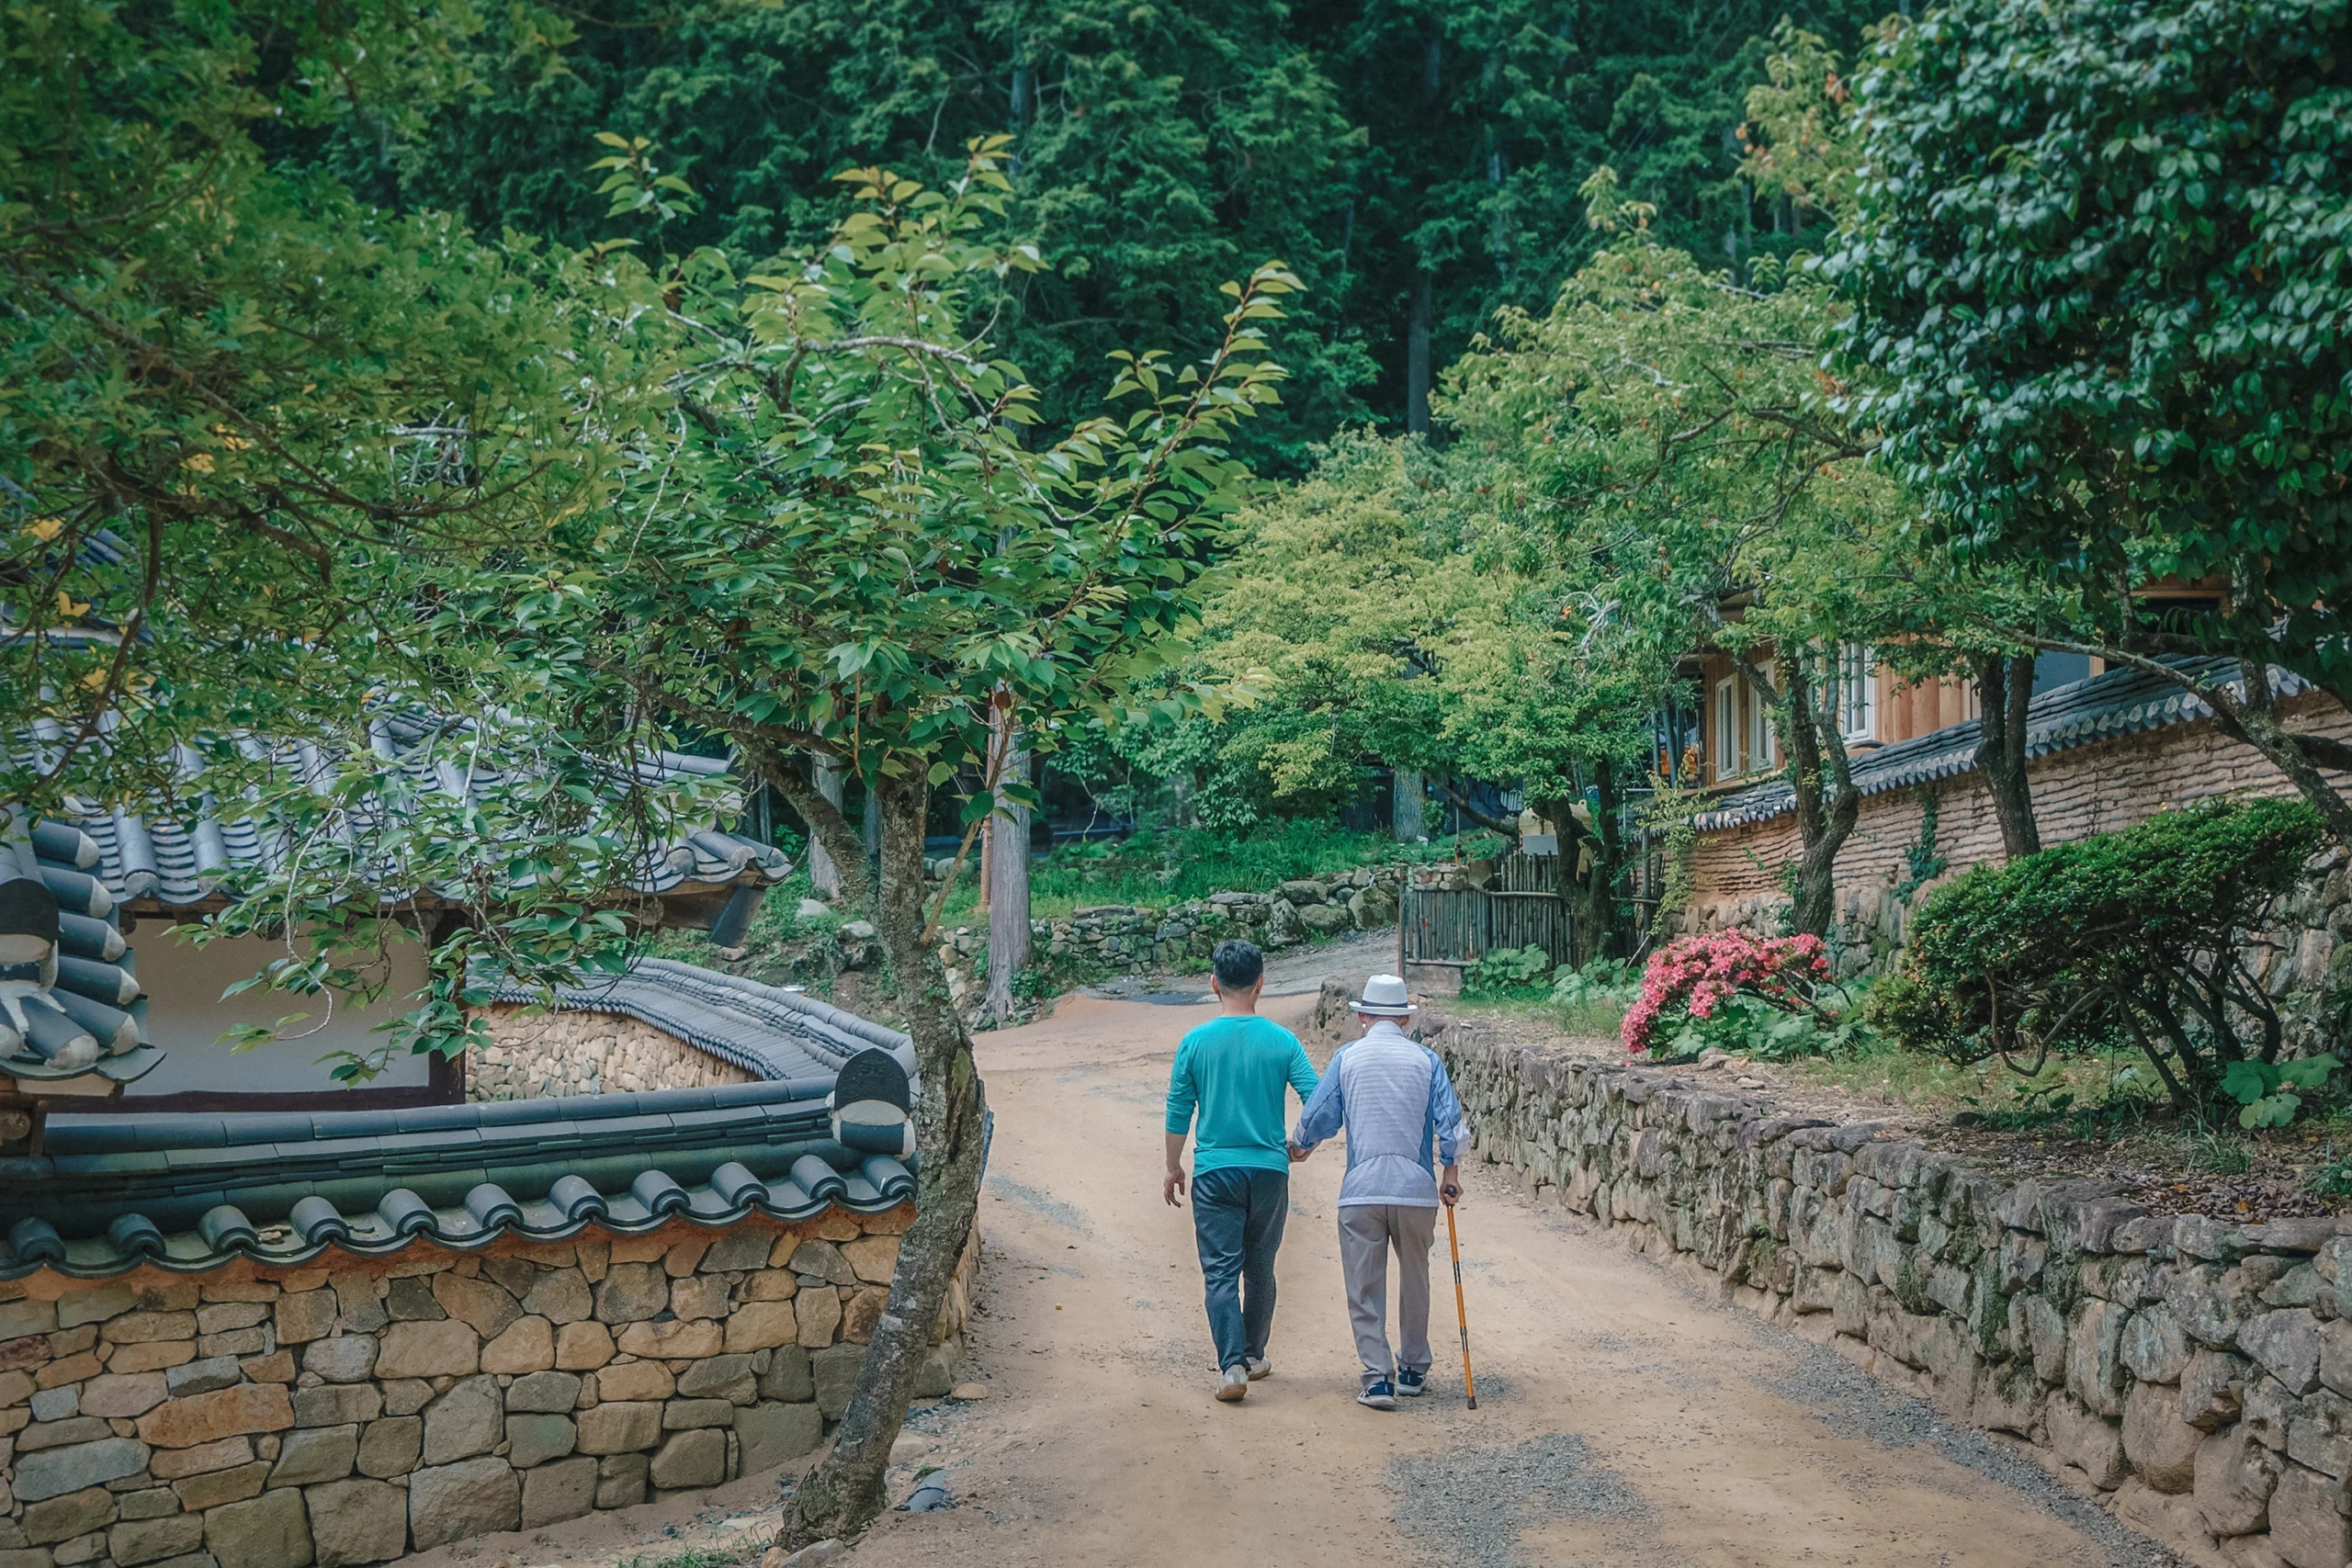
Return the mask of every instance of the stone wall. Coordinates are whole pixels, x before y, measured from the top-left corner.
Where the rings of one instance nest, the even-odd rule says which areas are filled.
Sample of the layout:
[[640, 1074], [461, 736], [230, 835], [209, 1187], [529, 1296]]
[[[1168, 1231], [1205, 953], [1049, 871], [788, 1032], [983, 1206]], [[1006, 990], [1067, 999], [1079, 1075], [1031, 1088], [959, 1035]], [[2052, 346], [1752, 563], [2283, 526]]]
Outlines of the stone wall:
[[505, 1100], [588, 1094], [700, 1088], [755, 1081], [755, 1075], [630, 1016], [584, 1011], [538, 1012], [524, 1006], [500, 1004], [479, 1010], [494, 1040], [492, 1045], [467, 1052], [466, 1089], [468, 1100]]
[[[100, 1284], [43, 1272], [0, 1287], [0, 1568], [303, 1568], [376, 1562], [470, 1536], [539, 1526], [774, 1467], [810, 1451], [843, 1410], [912, 1209], [873, 1217], [840, 1212], [793, 1227], [751, 1219], [717, 1234], [681, 1220], [650, 1235], [538, 1245], [510, 1239], [471, 1255], [416, 1243], [392, 1256], [290, 1269], [239, 1263], [198, 1276], [148, 1268]], [[917, 1393], [944, 1393], [960, 1348], [978, 1237], [964, 1258]]]
[[[1123, 906], [1083, 908], [1066, 918], [1031, 922], [1035, 956], [1100, 973], [1114, 974], [1205, 965], [1217, 942], [1235, 937], [1249, 940], [1270, 951], [1293, 946], [1314, 936], [1395, 928], [1406, 865], [1387, 865], [1285, 882], [1270, 893], [1223, 892], [1170, 906], [1163, 911]], [[940, 956], [956, 1000], [976, 1000], [985, 988], [986, 929], [967, 927], [942, 935]]]
[[2107, 1496], [2119, 1517], [2214, 1568], [2346, 1568], [2352, 1537], [2352, 1218], [2238, 1225], [2206, 1218], [2152, 1215], [2101, 1184], [2059, 1180], [2007, 1183], [1878, 1128], [1776, 1115], [1752, 1100], [1708, 1089], [1704, 1073], [1680, 1077], [1498, 1045], [1475, 1030], [1433, 1020], [1424, 1032], [1449, 1062], [1482, 1158], [1514, 1171], [1529, 1190], [1624, 1231], [1645, 1251], [1694, 1260], [1730, 1298], [1836, 1348], [1866, 1371], [1911, 1385], [1950, 1416], [2029, 1441], [2079, 1484]]

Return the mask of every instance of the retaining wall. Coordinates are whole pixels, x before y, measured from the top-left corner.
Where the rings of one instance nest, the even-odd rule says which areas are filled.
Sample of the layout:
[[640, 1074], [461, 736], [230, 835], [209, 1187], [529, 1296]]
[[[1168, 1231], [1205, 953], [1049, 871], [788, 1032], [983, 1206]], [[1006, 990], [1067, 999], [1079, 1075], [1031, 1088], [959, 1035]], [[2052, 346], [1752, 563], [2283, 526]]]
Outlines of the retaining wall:
[[[718, 1234], [681, 1220], [648, 1235], [539, 1245], [510, 1240], [465, 1255], [419, 1242], [393, 1255], [294, 1270], [238, 1263], [194, 1277], [147, 1268], [97, 1285], [44, 1271], [0, 1287], [0, 1568], [305, 1568], [375, 1562], [471, 1536], [539, 1526], [751, 1473], [808, 1453], [842, 1412], [884, 1298], [911, 1205], [877, 1216], [834, 1213], [797, 1227], [749, 1219]], [[978, 1246], [975, 1233], [940, 1321], [917, 1393], [945, 1393], [959, 1350]]]
[[[1221, 892], [1159, 910], [1125, 906], [1091, 908], [1053, 920], [1032, 920], [1034, 957], [1067, 961], [1097, 972], [1143, 974], [1150, 970], [1205, 965], [1217, 943], [1231, 937], [1250, 940], [1269, 950], [1286, 948], [1322, 934], [1395, 929], [1406, 865], [1386, 865], [1285, 882], [1267, 893]], [[942, 934], [940, 951], [952, 998], [960, 1004], [977, 1001], [985, 989], [986, 929], [967, 927]]]
[[1433, 1017], [1423, 1032], [1452, 1070], [1481, 1157], [1514, 1171], [1530, 1190], [1631, 1234], [1646, 1251], [1686, 1258], [1714, 1275], [1727, 1296], [1835, 1348], [1866, 1371], [1910, 1384], [1951, 1417], [2024, 1438], [2109, 1499], [2118, 1516], [2199, 1563], [2229, 1568], [2346, 1568], [2352, 1537], [2352, 1220], [2289, 1220], [2256, 1225], [2152, 1214], [2099, 1182], [1999, 1179], [1877, 1127], [1792, 1117], [1688, 1076], [1548, 1056]]

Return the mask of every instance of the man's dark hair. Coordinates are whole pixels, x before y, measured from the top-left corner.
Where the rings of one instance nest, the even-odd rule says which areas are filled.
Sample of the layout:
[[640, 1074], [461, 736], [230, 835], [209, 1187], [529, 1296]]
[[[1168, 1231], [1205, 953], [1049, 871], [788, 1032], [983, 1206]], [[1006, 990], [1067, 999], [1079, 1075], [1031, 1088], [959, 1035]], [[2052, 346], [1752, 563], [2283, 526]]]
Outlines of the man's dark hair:
[[1242, 991], [1256, 984], [1262, 977], [1264, 966], [1263, 954], [1255, 944], [1246, 940], [1229, 939], [1219, 943], [1214, 952], [1212, 963], [1216, 979], [1227, 988]]

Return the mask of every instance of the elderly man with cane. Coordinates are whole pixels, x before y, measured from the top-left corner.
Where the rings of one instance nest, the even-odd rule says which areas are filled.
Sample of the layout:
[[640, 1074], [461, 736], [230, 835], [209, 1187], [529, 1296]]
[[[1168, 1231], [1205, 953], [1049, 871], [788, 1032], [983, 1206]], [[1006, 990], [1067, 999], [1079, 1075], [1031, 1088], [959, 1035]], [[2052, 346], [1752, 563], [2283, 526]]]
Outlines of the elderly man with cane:
[[[1406, 1034], [1400, 1024], [1417, 1012], [1397, 976], [1373, 976], [1354, 1009], [1364, 1034], [1334, 1054], [1289, 1143], [1293, 1158], [1301, 1159], [1343, 1126], [1347, 1134], [1347, 1168], [1338, 1201], [1339, 1238], [1351, 1324], [1363, 1370], [1359, 1403], [1375, 1409], [1394, 1409], [1396, 1398], [1423, 1393], [1431, 1360], [1429, 1335], [1430, 1266], [1438, 1205], [1453, 1206], [1461, 1195], [1457, 1159], [1465, 1136], [1461, 1108], [1446, 1070], [1435, 1054]], [[1393, 1247], [1398, 1264], [1398, 1347], [1393, 1355], [1388, 1342], [1385, 1306], [1388, 1256]], [[1435, 1141], [1440, 1169], [1432, 1168], [1431, 1142]]]

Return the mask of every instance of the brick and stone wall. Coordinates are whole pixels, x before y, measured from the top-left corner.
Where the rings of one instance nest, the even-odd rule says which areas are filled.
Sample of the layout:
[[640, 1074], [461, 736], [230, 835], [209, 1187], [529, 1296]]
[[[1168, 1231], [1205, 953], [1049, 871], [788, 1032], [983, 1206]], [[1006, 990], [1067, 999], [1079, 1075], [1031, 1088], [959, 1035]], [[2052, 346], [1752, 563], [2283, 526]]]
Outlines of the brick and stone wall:
[[[843, 1411], [912, 1209], [874, 1216], [832, 1213], [797, 1226], [750, 1219], [717, 1234], [679, 1220], [650, 1235], [536, 1245], [509, 1238], [473, 1255], [417, 1244], [383, 1259], [338, 1255], [301, 1269], [236, 1264], [195, 1277], [149, 1268], [98, 1284], [44, 1272], [0, 1286], [0, 1568], [326, 1568], [380, 1562], [473, 1535], [531, 1528], [751, 1473], [806, 1455]], [[961, 1348], [977, 1237], [951, 1291], [917, 1393], [945, 1393]]]
[[755, 1075], [628, 1015], [582, 1011], [540, 1012], [516, 1004], [481, 1009], [495, 1043], [468, 1052], [466, 1062], [467, 1098], [470, 1100], [505, 1100], [603, 1093], [701, 1088], [755, 1081]]
[[[1971, 773], [1868, 797], [1837, 862], [1838, 918], [1829, 942], [1841, 975], [1880, 967], [1902, 945], [1907, 916], [1940, 885], [1974, 865], [2004, 859], [1999, 831], [1981, 773]], [[2223, 795], [2290, 795], [2292, 788], [2260, 755], [2199, 721], [2055, 753], [2032, 763], [2030, 775], [2041, 838], [2046, 846], [2132, 827], [2161, 812]], [[2261, 964], [2273, 994], [2290, 998], [2290, 1015], [2308, 1035], [2323, 993], [2352, 985], [2352, 903], [2340, 851], [2317, 860], [2306, 885], [2284, 909]], [[1738, 924], [1775, 931], [1788, 905], [1778, 871], [1800, 851], [1793, 816], [1699, 834], [1691, 854], [1694, 895], [1682, 929], [1710, 931]], [[2295, 726], [2352, 740], [2352, 716], [2327, 699], [2306, 699], [2287, 707]], [[1946, 862], [1942, 874], [1915, 886], [1915, 862], [1933, 854]], [[1935, 821], [1931, 845], [1925, 833], [1931, 798]]]
[[2191, 1562], [2221, 1568], [2345, 1568], [2352, 1540], [2352, 1218], [2248, 1224], [2149, 1213], [2098, 1183], [2059, 1180], [2010, 1183], [1877, 1128], [1786, 1116], [1687, 1077], [1546, 1055], [1434, 1021], [1425, 1032], [1448, 1061], [1482, 1158], [1513, 1171], [1529, 1190], [1624, 1232], [1643, 1249], [1710, 1270], [1727, 1297], [1835, 1348], [1865, 1370], [1912, 1386], [1951, 1417], [2025, 1439], [2135, 1527], [2165, 1540]]

